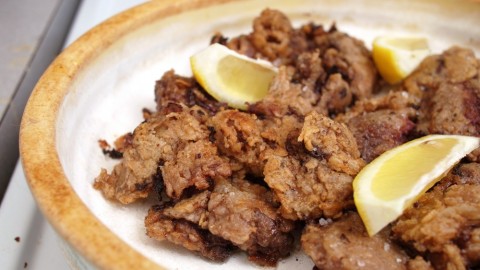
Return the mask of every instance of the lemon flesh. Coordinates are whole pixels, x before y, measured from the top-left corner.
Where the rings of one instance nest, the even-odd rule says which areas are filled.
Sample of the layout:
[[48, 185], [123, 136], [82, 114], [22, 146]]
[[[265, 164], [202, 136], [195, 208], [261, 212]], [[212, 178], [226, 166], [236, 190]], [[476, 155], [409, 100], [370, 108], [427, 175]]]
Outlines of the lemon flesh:
[[410, 206], [422, 195], [437, 182], [462, 158], [480, 146], [480, 138], [467, 136], [453, 135], [430, 135], [409, 142], [384, 153], [362, 169], [353, 182], [354, 198], [355, 204], [360, 215], [370, 236], [374, 235], [391, 222], [400, 216], [406, 208]]
[[424, 58], [430, 54], [428, 43], [425, 38], [409, 37], [385, 37], [379, 37], [374, 40], [372, 53], [374, 61], [381, 76], [390, 84], [395, 84], [399, 82], [409, 75], [420, 63]]
[[204, 50], [192, 56], [190, 60], [192, 71], [194, 76], [201, 86], [212, 96], [218, 101], [227, 103], [229, 106], [240, 109], [246, 109], [247, 105], [259, 101], [267, 95], [269, 87], [274, 77], [277, 73], [277, 69], [269, 62], [261, 60], [252, 59], [238, 53], [220, 44], [213, 44]]

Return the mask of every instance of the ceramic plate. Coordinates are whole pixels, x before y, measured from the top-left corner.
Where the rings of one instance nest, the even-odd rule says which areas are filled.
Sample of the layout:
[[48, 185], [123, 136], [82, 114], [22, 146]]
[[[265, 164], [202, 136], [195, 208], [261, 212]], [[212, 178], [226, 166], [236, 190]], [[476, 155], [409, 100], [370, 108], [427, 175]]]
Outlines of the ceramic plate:
[[[152, 269], [157, 267], [169, 269], [250, 269], [258, 267], [251, 263], [240, 252], [223, 264], [212, 263], [176, 246], [151, 240], [146, 236], [143, 221], [151, 202], [136, 203], [128, 206], [122, 206], [105, 200], [100, 193], [91, 187], [101, 168], [111, 169], [117, 161], [104, 157], [96, 142], [101, 138], [111, 142], [117, 137], [134, 129], [142, 120], [141, 108], [155, 109], [154, 96], [154, 84], [166, 70], [174, 69], [178, 74], [191, 76], [188, 57], [207, 46], [213, 34], [220, 31], [227, 37], [250, 32], [253, 19], [266, 7], [275, 8], [287, 14], [295, 26], [313, 21], [328, 26], [335, 22], [338, 29], [362, 40], [369, 47], [375, 36], [389, 33], [427, 36], [434, 54], [454, 45], [460, 45], [473, 48], [479, 56], [480, 46], [480, 4], [470, 1], [429, 1], [335, 0], [201, 1], [153, 1], [116, 16], [87, 33], [60, 55], [40, 80], [30, 99], [23, 119], [21, 131], [21, 154], [29, 184], [43, 212], [65, 241], [96, 267], [107, 269]], [[300, 251], [278, 263], [277, 269], [312, 269], [313, 262]]]

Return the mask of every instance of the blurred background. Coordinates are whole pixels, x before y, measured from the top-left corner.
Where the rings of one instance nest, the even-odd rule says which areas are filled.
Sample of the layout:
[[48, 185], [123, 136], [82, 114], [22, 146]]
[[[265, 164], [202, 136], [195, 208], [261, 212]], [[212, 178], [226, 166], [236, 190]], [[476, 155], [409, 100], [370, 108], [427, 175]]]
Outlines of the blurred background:
[[20, 123], [24, 108], [33, 88], [44, 71], [62, 50], [89, 29], [108, 18], [122, 11], [146, 1], [144, 0], [0, 0], [0, 203], [0, 269], [68, 269], [68, 262], [58, 244], [59, 240], [36, 206], [28, 188], [19, 159], [18, 140]]

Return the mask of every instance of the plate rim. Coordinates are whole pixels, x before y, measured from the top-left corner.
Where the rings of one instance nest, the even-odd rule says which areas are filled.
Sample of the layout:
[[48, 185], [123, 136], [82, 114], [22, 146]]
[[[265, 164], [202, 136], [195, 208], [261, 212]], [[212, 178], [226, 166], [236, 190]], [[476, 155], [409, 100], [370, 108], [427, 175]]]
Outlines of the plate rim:
[[[42, 213], [60, 236], [86, 259], [100, 269], [166, 269], [132, 248], [111, 231], [98, 219], [94, 215], [76, 193], [64, 174], [56, 148], [56, 125], [62, 102], [75, 79], [75, 75], [94, 61], [106, 49], [125, 35], [150, 23], [170, 17], [188, 11], [231, 2], [237, 2], [242, 0], [180, 0], [178, 1], [152, 1], [144, 3], [116, 15], [88, 31], [60, 54], [48, 68], [37, 83], [26, 105], [20, 128], [20, 154], [27, 182]], [[480, 3], [478, 0], [464, 0], [464, 3]], [[423, 0], [427, 3], [432, 1]]]
[[[63, 100], [75, 79], [75, 74], [79, 72], [100, 56], [101, 52], [130, 32], [140, 28], [155, 21], [161, 20], [185, 12], [239, 0], [181, 0], [177, 1], [150, 1], [136, 6], [120, 13], [106, 20], [88, 31], [69, 46], [53, 61], [38, 81], [31, 94], [24, 111], [20, 127], [19, 142], [20, 157], [28, 185], [42, 213], [58, 234], [72, 247], [91, 263], [101, 269], [166, 269], [146, 257], [134, 249], [112, 232], [98, 219], [94, 215], [76, 193], [64, 174], [56, 148], [56, 125]], [[70, 262], [74, 264], [79, 262]]]

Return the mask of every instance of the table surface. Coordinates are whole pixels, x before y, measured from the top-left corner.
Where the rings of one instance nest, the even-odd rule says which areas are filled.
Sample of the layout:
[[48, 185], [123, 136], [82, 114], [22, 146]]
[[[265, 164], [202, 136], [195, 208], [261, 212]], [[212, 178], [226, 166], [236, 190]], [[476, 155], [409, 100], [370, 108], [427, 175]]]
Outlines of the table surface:
[[[38, 209], [27, 185], [21, 164], [18, 162], [0, 208], [0, 264], [2, 269], [30, 269], [39, 270], [48, 269], [53, 270], [68, 269], [69, 266], [58, 243], [58, 237]], [[75, 19], [65, 43], [69, 44], [89, 29], [112, 15], [145, 1], [146, 0], [83, 0], [77, 12]]]

